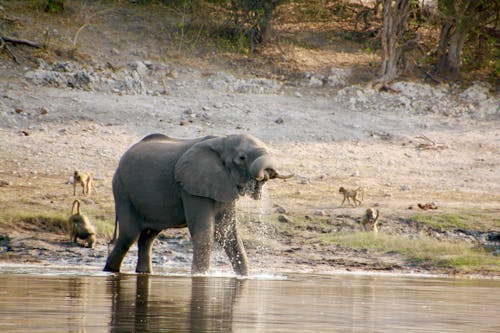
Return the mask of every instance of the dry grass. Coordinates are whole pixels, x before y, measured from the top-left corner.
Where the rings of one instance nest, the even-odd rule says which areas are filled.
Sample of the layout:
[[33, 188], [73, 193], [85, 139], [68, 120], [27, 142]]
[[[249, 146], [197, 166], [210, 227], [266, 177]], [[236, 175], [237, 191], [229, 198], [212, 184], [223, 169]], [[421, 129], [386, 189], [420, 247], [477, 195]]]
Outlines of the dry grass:
[[82, 212], [89, 217], [99, 234], [106, 235], [111, 234], [114, 224], [114, 207], [109, 184], [105, 182], [101, 183], [97, 182], [98, 193], [94, 193], [91, 197], [73, 196], [73, 186], [64, 180], [70, 177], [66, 175], [33, 175], [27, 179], [0, 174], [0, 178], [12, 182], [9, 186], [3, 189], [0, 198], [0, 206], [4, 209], [0, 210], [0, 226], [7, 229], [12, 225], [18, 223], [27, 223], [36, 224], [37, 222], [44, 223], [48, 226], [53, 225], [60, 225], [62, 221], [66, 222], [70, 215], [73, 200], [78, 199], [82, 202]]

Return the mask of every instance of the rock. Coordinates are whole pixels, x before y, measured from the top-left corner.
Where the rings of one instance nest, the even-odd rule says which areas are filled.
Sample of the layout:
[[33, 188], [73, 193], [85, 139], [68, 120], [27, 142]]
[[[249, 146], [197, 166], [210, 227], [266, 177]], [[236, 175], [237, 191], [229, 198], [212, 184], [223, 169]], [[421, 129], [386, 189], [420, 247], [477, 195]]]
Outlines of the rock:
[[207, 81], [208, 87], [215, 90], [227, 90], [232, 92], [245, 93], [252, 93], [259, 94], [274, 93], [280, 88], [280, 84], [277, 83], [277, 81], [263, 78], [247, 79], [238, 79], [231, 75], [227, 74], [223, 72], [218, 72], [210, 77]]
[[349, 69], [344, 69], [336, 68], [332, 67], [331, 69], [330, 67], [330, 73], [327, 78], [325, 83], [329, 86], [334, 87], [345, 86], [347, 83], [347, 81], [351, 74], [351, 70]]
[[280, 214], [278, 217], [278, 221], [282, 223], [290, 223], [291, 221], [291, 219], [285, 215], [284, 214]]
[[488, 234], [486, 238], [488, 241], [493, 242], [500, 242], [500, 232], [493, 232], [489, 234]]
[[303, 79], [300, 84], [307, 87], [314, 88], [322, 87], [324, 84], [325, 78], [324, 76], [319, 74], [315, 74], [305, 73]]
[[469, 102], [478, 103], [487, 99], [489, 95], [489, 91], [490, 87], [487, 84], [483, 83], [475, 82], [473, 85], [468, 88], [458, 95], [461, 98]]
[[411, 189], [411, 187], [409, 185], [405, 184], [401, 186], [400, 187], [400, 191], [410, 191]]
[[[427, 84], [405, 81], [392, 83], [391, 88], [396, 92], [380, 92], [372, 87], [357, 85], [348, 86], [339, 90], [334, 98], [335, 102], [343, 104], [347, 106], [349, 110], [357, 110], [376, 111], [382, 109], [391, 109], [398, 112], [421, 114], [438, 113], [450, 116], [459, 116], [463, 114], [491, 114], [496, 112], [500, 112], [500, 104], [496, 98], [489, 98], [477, 104], [472, 108], [466, 103], [455, 95], [448, 86], [434, 86]], [[477, 100], [485, 97], [481, 94], [478, 94]], [[490, 103], [492, 99], [497, 102]]]
[[285, 214], [287, 213], [286, 209], [280, 206], [276, 205], [275, 206], [275, 212], [281, 214]]
[[500, 101], [498, 97], [493, 97], [481, 102], [480, 102], [476, 112], [483, 115], [499, 115], [500, 113]]
[[93, 80], [90, 74], [85, 71], [77, 71], [72, 75], [67, 78], [67, 83], [66, 81], [67, 86], [71, 87], [72, 88], [76, 88], [91, 89], [92, 87], [92, 82]]
[[148, 68], [146, 64], [144, 62], [140, 61], [136, 61], [130, 64], [129, 65], [130, 68], [135, 71], [140, 75], [142, 76], [146, 76], [148, 73]]
[[57, 62], [51, 65], [48, 65], [44, 62], [39, 62], [39, 70], [25, 72], [25, 78], [37, 85], [55, 86], [56, 87], [65, 86], [82, 89], [91, 89], [94, 82], [96, 82], [97, 78], [92, 68], [91, 69], [83, 68], [78, 68], [75, 64], [68, 62]]
[[277, 124], [282, 124], [284, 123], [284, 119], [282, 117], [278, 117], [274, 122]]
[[258, 94], [273, 93], [277, 91], [280, 86], [276, 81], [268, 79], [262, 78], [256, 78], [258, 79], [242, 80], [236, 80], [234, 91], [241, 93], [254, 93]]
[[297, 176], [300, 180], [300, 184], [304, 184], [302, 185], [308, 184], [310, 183], [310, 179], [308, 177], [302, 176], [297, 175]]
[[95, 203], [95, 201], [89, 198], [84, 198], [80, 200], [87, 205], [94, 205]]
[[321, 181], [327, 180], [328, 176], [326, 174], [322, 174], [316, 178]]
[[122, 86], [122, 90], [125, 90], [127, 93], [132, 94], [143, 94], [145, 91], [145, 85], [136, 71], [133, 71], [130, 75], [126, 75], [123, 82]]
[[30, 81], [37, 85], [42, 85], [53, 86], [57, 87], [62, 85], [66, 85], [67, 80], [66, 80], [64, 75], [61, 73], [51, 71], [41, 70], [35, 71], [29, 71], [24, 74], [25, 78]]
[[64, 72], [68, 73], [72, 72], [76, 70], [76, 65], [75, 65], [70, 62], [55, 62], [51, 67], [47, 68], [47, 69], [58, 72]]
[[316, 210], [314, 213], [315, 216], [328, 216], [328, 214], [323, 210]]
[[11, 182], [5, 180], [1, 180], [0, 178], [0, 187], [4, 187], [12, 185]]

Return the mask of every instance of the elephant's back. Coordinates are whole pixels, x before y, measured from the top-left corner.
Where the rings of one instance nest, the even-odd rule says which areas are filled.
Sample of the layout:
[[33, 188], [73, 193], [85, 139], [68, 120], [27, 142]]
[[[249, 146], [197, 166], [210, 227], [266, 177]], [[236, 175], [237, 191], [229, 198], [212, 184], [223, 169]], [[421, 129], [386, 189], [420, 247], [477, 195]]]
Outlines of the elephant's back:
[[[138, 142], [125, 153], [121, 159], [113, 179], [113, 191], [115, 196], [127, 198], [135, 209], [148, 221], [157, 221], [157, 226], [168, 227], [183, 222], [183, 212], [180, 194], [181, 189], [175, 179], [175, 166], [179, 158], [193, 145], [205, 139], [181, 140], [174, 139], [161, 135], [153, 135]], [[170, 212], [166, 216], [165, 212]]]
[[133, 186], [152, 182], [156, 183], [160, 182], [164, 184], [174, 180], [174, 172], [176, 161], [198, 140], [180, 140], [174, 139], [158, 134], [154, 134], [145, 138], [134, 145], [122, 156], [116, 174], [120, 178], [123, 183]]
[[193, 144], [209, 139], [217, 137], [215, 136], [207, 136], [199, 138], [191, 139], [183, 139], [173, 138], [163, 134], [159, 133], [154, 133], [146, 136], [137, 143], [138, 144], [146, 142], [154, 141], [155, 142], [170, 143], [174, 144], [179, 143], [186, 143], [189, 145], [193, 145]]
[[175, 162], [192, 146], [197, 143], [207, 139], [206, 137], [194, 139], [177, 139], [166, 136], [162, 134], [152, 134], [147, 136], [130, 148], [123, 156], [120, 162], [120, 165], [128, 163], [133, 160], [136, 163], [142, 164], [146, 163], [151, 164], [162, 163], [164, 168], [165, 163]]

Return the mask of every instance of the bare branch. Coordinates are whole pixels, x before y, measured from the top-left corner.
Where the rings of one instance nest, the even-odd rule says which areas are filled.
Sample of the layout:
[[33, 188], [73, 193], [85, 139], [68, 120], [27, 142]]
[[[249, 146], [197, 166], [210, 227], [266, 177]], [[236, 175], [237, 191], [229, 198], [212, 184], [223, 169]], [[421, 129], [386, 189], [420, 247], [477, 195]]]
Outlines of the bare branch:
[[0, 36], [1, 40], [2, 38], [4, 42], [14, 44], [20, 44], [25, 45], [36, 48], [40, 48], [42, 47], [38, 44], [34, 42], [27, 40], [23, 39], [19, 39], [6, 36]]
[[444, 149], [447, 147], [443, 144], [435, 142], [424, 135], [421, 135], [415, 138], [422, 140], [422, 142], [417, 144], [416, 148], [420, 150], [433, 150], [431, 149], [437, 150]]

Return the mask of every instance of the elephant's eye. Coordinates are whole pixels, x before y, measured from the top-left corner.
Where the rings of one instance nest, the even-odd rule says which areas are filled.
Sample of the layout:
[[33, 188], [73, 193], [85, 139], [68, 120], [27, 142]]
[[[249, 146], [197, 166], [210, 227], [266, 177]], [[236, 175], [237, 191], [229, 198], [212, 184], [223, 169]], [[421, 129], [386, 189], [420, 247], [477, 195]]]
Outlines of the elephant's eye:
[[240, 155], [239, 158], [240, 161], [245, 161], [246, 160], [246, 156], [244, 155]]

